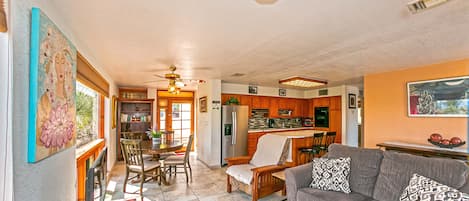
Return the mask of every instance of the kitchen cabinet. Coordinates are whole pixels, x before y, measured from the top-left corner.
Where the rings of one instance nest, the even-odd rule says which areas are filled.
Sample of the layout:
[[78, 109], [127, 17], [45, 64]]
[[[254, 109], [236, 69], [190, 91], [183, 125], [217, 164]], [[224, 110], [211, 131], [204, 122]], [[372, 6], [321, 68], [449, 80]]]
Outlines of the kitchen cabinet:
[[329, 121], [329, 127], [328, 131], [332, 132], [336, 132], [335, 144], [336, 143], [341, 143], [342, 135], [342, 119], [341, 110], [330, 110]]
[[328, 97], [325, 97], [321, 98], [313, 98], [313, 103], [314, 107], [328, 107], [330, 104], [330, 98]]
[[248, 155], [252, 157], [253, 155], [257, 149], [257, 145], [259, 138], [263, 135], [268, 134], [264, 132], [256, 132], [254, 133], [248, 133], [248, 145], [247, 143], [248, 151]]
[[222, 100], [221, 100], [222, 102], [220, 103], [224, 105], [231, 97], [236, 98], [239, 102], [240, 100], [241, 95], [235, 94], [222, 94], [222, 98], [221, 96]]
[[314, 107], [315, 107], [313, 99], [311, 99], [307, 101], [308, 103], [308, 108], [307, 117], [311, 117], [310, 118], [314, 117]]
[[270, 98], [270, 102], [269, 115], [270, 118], [277, 118], [279, 117], [278, 113], [279, 105], [279, 99], [277, 98]]
[[341, 96], [336, 96], [328, 98], [330, 99], [330, 110], [341, 110]]

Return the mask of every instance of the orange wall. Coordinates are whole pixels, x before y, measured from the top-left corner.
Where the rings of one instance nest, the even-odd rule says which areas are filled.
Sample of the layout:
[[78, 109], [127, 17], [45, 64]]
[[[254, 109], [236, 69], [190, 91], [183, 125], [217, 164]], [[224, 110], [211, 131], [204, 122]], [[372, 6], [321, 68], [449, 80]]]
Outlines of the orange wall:
[[375, 147], [377, 143], [388, 141], [399, 141], [417, 143], [426, 143], [426, 140], [431, 133], [441, 133], [446, 138], [457, 136], [467, 141], [468, 123], [468, 118], [458, 117], [448, 118], [408, 117], [407, 112], [407, 82], [435, 79], [452, 77], [465, 75], [469, 75], [469, 59], [463, 60], [431, 65], [384, 73], [368, 75], [364, 76], [364, 141], [365, 147]]

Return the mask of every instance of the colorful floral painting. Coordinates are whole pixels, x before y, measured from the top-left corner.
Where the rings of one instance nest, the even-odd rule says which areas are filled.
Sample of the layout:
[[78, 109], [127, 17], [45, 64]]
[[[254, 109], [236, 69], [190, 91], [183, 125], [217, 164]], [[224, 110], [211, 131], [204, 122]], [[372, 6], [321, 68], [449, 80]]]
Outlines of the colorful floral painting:
[[30, 94], [29, 111], [28, 162], [36, 162], [68, 148], [74, 146], [76, 133], [75, 98], [76, 64], [77, 52], [74, 46], [48, 17], [38, 8], [33, 8], [32, 11], [30, 67]]
[[462, 76], [464, 77], [459, 77], [435, 80], [421, 81], [408, 83], [408, 110], [409, 116], [414, 117], [469, 117], [469, 76]]

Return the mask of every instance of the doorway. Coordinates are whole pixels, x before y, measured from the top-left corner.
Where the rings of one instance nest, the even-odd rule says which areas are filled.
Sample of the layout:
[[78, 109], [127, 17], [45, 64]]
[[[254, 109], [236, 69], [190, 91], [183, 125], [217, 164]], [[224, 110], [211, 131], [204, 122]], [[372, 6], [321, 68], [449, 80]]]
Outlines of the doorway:
[[[183, 143], [183, 144], [187, 144], [190, 136], [194, 131], [194, 107], [193, 92], [182, 92], [179, 94], [170, 94], [165, 91], [158, 91], [157, 96], [158, 103], [157, 108], [158, 113], [157, 120], [157, 127], [159, 130], [174, 131], [174, 139]], [[194, 146], [192, 146], [191, 149], [192, 151]]]

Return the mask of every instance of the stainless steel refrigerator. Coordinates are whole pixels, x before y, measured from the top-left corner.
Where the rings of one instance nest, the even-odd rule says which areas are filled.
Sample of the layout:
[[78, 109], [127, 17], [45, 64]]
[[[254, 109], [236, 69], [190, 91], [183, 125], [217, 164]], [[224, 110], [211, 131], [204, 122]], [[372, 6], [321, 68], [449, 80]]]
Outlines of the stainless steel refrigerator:
[[243, 156], [247, 155], [247, 151], [248, 119], [248, 106], [241, 106], [243, 105], [235, 106], [230, 106], [226, 105], [222, 107], [222, 153], [222, 165], [226, 164], [225, 158], [230, 157], [239, 156]]

